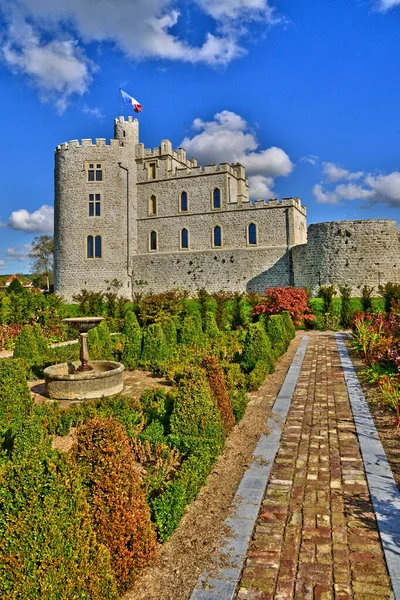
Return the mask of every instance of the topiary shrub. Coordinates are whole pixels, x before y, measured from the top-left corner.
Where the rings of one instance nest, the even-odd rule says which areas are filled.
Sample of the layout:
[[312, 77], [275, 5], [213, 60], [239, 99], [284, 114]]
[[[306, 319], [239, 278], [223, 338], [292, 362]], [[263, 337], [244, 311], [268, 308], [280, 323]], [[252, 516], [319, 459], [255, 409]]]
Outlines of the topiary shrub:
[[288, 337], [289, 342], [292, 338], [293, 340], [296, 334], [295, 326], [293, 322], [289, 312], [284, 310], [281, 314], [284, 324], [284, 329]]
[[264, 325], [260, 322], [249, 324], [246, 334], [241, 361], [241, 366], [246, 373], [250, 373], [255, 367], [258, 362], [263, 362], [266, 366], [267, 373], [273, 372], [274, 368], [274, 358], [271, 343], [265, 331]]
[[88, 332], [88, 343], [90, 359], [95, 360], [114, 360], [113, 351], [114, 346], [108, 326], [104, 319], [96, 328], [94, 328]]
[[143, 334], [143, 342], [141, 362], [151, 366], [168, 358], [168, 349], [164, 333], [160, 323], [153, 323], [144, 329]]
[[186, 370], [183, 378], [178, 384], [170, 421], [170, 438], [173, 445], [180, 450], [183, 455], [188, 455], [197, 451], [208, 453], [215, 458], [223, 448], [225, 441], [222, 418], [211, 396], [210, 388], [207, 381], [205, 371], [194, 365]]
[[210, 356], [203, 359], [202, 365], [206, 372], [208, 381], [215, 401], [221, 415], [223, 423], [225, 435], [229, 434], [235, 424], [235, 420], [230, 402], [228, 391], [225, 382], [224, 373], [216, 357], [214, 356]]
[[111, 566], [120, 592], [127, 589], [132, 583], [140, 570], [152, 562], [155, 554], [155, 534], [139, 476], [134, 464], [134, 455], [128, 439], [122, 426], [112, 418], [100, 420], [96, 418], [89, 421], [78, 429], [75, 456], [78, 463], [82, 466], [93, 514], [93, 523], [99, 540], [109, 549], [111, 557]]
[[185, 316], [182, 326], [179, 332], [179, 344], [189, 345], [202, 346], [204, 341], [201, 321], [200, 316], [196, 315], [192, 315], [188, 316]]
[[140, 359], [142, 343], [142, 332], [136, 316], [134, 312], [130, 309], [126, 314], [122, 331], [123, 337], [123, 348], [121, 360], [125, 367], [129, 369], [133, 369], [137, 368], [138, 360]]
[[71, 600], [82, 599], [117, 600], [117, 593], [111, 570], [109, 552], [98, 540], [93, 529], [90, 510], [79, 469], [67, 458], [51, 450], [49, 437], [34, 420], [30, 419], [25, 423], [24, 431], [16, 437], [11, 457], [8, 461], [2, 457], [1, 472], [0, 516], [0, 595], [3, 600], [21, 599], [38, 600], [52, 600], [56, 599]]
[[241, 368], [239, 363], [233, 363], [226, 361], [221, 363], [224, 372], [225, 382], [227, 387], [229, 391], [235, 389], [246, 389], [246, 377]]
[[0, 361], [0, 435], [2, 439], [8, 430], [8, 437], [12, 438], [19, 429], [21, 429], [30, 412], [33, 403], [27, 383], [26, 378], [26, 365], [21, 359], [5, 358]]
[[42, 329], [38, 323], [33, 326], [33, 333], [36, 340], [38, 355], [43, 362], [47, 356], [48, 348], [48, 344], [43, 334]]
[[165, 337], [167, 345], [169, 356], [173, 356], [175, 354], [177, 346], [177, 329], [176, 324], [174, 319], [171, 318], [166, 320], [162, 323], [162, 327]]
[[353, 320], [354, 312], [351, 306], [351, 294], [352, 290], [351, 286], [347, 285], [339, 286], [341, 296], [340, 317], [340, 323], [345, 329], [349, 328]]
[[39, 350], [37, 335], [36, 335], [33, 327], [29, 325], [24, 325], [21, 330], [20, 334], [16, 337], [13, 355], [14, 357], [23, 359], [30, 368], [27, 374], [28, 377], [32, 377], [36, 376], [37, 369], [35, 369], [38, 365], [42, 365], [44, 361], [44, 357]]
[[229, 395], [230, 401], [232, 408], [233, 414], [237, 424], [243, 417], [245, 413], [249, 399], [245, 389], [238, 388], [230, 390]]
[[275, 359], [278, 359], [287, 349], [289, 342], [289, 334], [286, 333], [285, 328], [285, 323], [284, 318], [280, 315], [271, 315], [266, 322], [266, 328], [267, 334], [271, 342], [274, 354]]
[[154, 421], [158, 421], [164, 425], [169, 427], [169, 421], [173, 406], [173, 401], [170, 393], [168, 393], [163, 387], [147, 388], [142, 394], [140, 398], [140, 403], [143, 411], [146, 424], [150, 424]]
[[255, 366], [253, 370], [248, 374], [248, 391], [256, 391], [261, 387], [265, 380], [268, 374], [271, 372], [268, 363], [262, 361], [258, 361]]
[[207, 337], [214, 340], [220, 339], [222, 334], [217, 325], [216, 318], [213, 312], [208, 311], [205, 315], [204, 326], [204, 332]]

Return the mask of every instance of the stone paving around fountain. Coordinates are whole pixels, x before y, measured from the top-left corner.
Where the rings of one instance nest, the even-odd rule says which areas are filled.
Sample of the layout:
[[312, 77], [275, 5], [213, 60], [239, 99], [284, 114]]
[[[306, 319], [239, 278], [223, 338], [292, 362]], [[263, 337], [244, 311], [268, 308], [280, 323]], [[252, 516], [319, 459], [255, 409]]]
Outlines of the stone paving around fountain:
[[[239, 487], [239, 501], [247, 494], [247, 511], [242, 507], [238, 516], [236, 496], [231, 516], [226, 523], [231, 529], [231, 535], [221, 541], [216, 568], [201, 577], [190, 600], [334, 600], [365, 600], [400, 599], [400, 497], [372, 422], [356, 415], [357, 428], [353, 417], [349, 394], [355, 402], [365, 402], [341, 339], [333, 334], [311, 334], [309, 341], [303, 341], [294, 361], [301, 362], [290, 399], [285, 391], [275, 404], [271, 433], [257, 448], [254, 458]], [[286, 421], [281, 409], [286, 399], [288, 409]], [[264, 463], [259, 461], [262, 451], [267, 459]], [[260, 477], [253, 477], [258, 464]], [[371, 493], [378, 516], [378, 523], [371, 499]], [[294, 374], [289, 370], [288, 376], [292, 383]], [[273, 464], [268, 466], [268, 456], [273, 459]], [[364, 456], [360, 450], [361, 439]]]

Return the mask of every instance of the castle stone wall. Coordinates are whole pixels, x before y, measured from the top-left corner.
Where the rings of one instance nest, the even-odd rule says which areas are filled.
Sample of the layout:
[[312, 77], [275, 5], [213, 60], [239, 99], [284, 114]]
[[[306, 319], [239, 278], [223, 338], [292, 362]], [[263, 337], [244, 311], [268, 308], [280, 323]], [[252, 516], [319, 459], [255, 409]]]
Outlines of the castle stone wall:
[[139, 255], [135, 257], [133, 279], [148, 282], [142, 289], [146, 292], [160, 292], [176, 288], [183, 288], [192, 292], [204, 287], [210, 292], [216, 292], [220, 290], [231, 291], [263, 291], [266, 286], [290, 285], [289, 263], [286, 247], [275, 247], [267, 250], [256, 248], [229, 250], [213, 250], [197, 252], [161, 253], [150, 255]]
[[384, 284], [389, 281], [400, 283], [400, 249], [398, 228], [396, 221], [375, 219], [367, 220], [328, 222], [309, 225], [307, 244], [294, 247], [292, 253], [294, 284], [299, 287], [311, 286], [315, 288], [319, 285], [333, 284], [338, 285], [347, 284], [351, 286], [355, 295], [359, 293], [362, 287], [366, 285], [377, 287], [379, 283]]

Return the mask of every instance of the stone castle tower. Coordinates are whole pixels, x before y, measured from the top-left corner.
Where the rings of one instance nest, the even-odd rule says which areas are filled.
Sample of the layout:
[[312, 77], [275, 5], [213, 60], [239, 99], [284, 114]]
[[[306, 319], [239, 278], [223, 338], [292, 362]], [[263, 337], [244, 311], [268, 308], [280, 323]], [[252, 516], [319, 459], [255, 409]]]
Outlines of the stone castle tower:
[[155, 292], [178, 288], [194, 291], [203, 287], [212, 292], [224, 289], [229, 291], [262, 290], [267, 286], [288, 285], [314, 286], [320, 283], [345, 283], [350, 279], [356, 287], [364, 284], [363, 277], [376, 271], [376, 253], [386, 248], [386, 258], [379, 263], [380, 282], [400, 280], [400, 253], [396, 222], [389, 221], [355, 221], [340, 229], [339, 223], [311, 225], [307, 244], [306, 210], [298, 198], [250, 202], [245, 171], [243, 165], [224, 163], [200, 167], [195, 159], [187, 159], [185, 150], [173, 151], [170, 140], [162, 140], [160, 146], [152, 150], [139, 143], [138, 120], [119, 118], [114, 123], [114, 138], [107, 144], [105, 138], [74, 140], [57, 146], [55, 153], [55, 290], [68, 300], [83, 288], [104, 292], [108, 282], [117, 279], [122, 285], [120, 294], [130, 297], [138, 281], [145, 282], [143, 290]]

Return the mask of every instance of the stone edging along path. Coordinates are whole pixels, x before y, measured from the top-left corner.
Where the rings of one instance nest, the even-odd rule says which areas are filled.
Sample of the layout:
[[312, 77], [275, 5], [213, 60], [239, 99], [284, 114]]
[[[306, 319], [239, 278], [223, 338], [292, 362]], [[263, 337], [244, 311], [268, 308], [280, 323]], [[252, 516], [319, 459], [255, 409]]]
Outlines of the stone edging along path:
[[352, 410], [370, 493], [378, 525], [381, 540], [392, 585], [396, 600], [400, 600], [400, 494], [394, 479], [371, 415], [344, 341], [346, 334], [335, 334], [336, 339]]
[[269, 476], [279, 445], [281, 433], [300, 371], [309, 340], [308, 336], [304, 336], [290, 367], [272, 410], [272, 416], [267, 422], [269, 433], [261, 436], [253, 455], [253, 461], [244, 474], [232, 503], [230, 516], [225, 520], [225, 525], [228, 532], [221, 542], [219, 554], [216, 558], [215, 567], [208, 573], [203, 574], [199, 579], [191, 596], [190, 600], [227, 600], [233, 598], [235, 591], [243, 566], [248, 545], [251, 538]]

